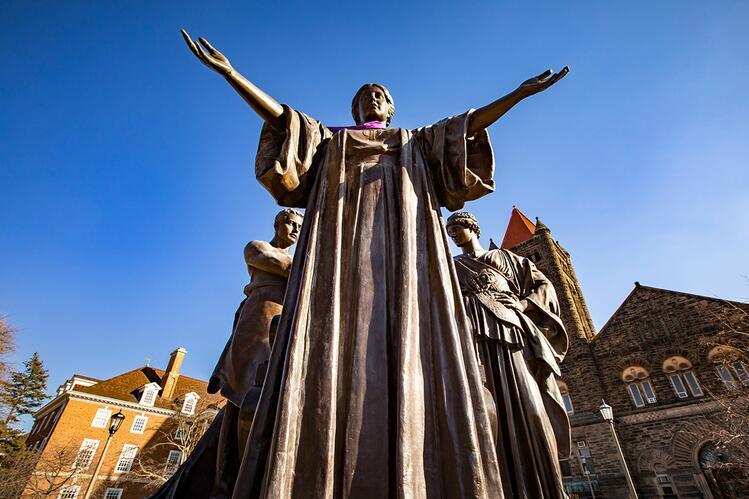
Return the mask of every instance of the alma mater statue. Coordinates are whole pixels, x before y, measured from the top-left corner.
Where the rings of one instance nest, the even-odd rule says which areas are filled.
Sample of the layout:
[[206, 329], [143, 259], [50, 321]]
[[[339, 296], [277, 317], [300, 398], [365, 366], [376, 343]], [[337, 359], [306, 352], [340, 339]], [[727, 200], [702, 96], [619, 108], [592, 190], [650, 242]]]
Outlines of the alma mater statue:
[[468, 212], [456, 212], [447, 219], [447, 232], [463, 252], [454, 259], [465, 308], [476, 343], [480, 363], [485, 372], [486, 384], [496, 404], [496, 448], [505, 496], [544, 499], [565, 499], [558, 454], [568, 456], [570, 443], [569, 423], [556, 380], [561, 374], [558, 366], [567, 351], [568, 338], [559, 315], [559, 305], [553, 285], [530, 260], [503, 249], [484, 251], [479, 242], [480, 228], [475, 218]]
[[439, 208], [455, 210], [493, 190], [493, 156], [486, 129], [521, 100], [553, 85], [567, 73], [567, 68], [553, 75], [551, 70], [524, 82], [514, 91], [484, 107], [416, 130], [387, 127], [394, 113], [394, 101], [383, 85], [365, 84], [353, 98], [352, 111], [357, 126], [334, 130], [298, 111], [282, 105], [238, 73], [228, 59], [202, 38], [196, 43], [183, 31], [188, 46], [199, 60], [222, 76], [265, 122], [256, 159], [256, 176], [280, 205], [307, 208], [268, 369], [232, 497], [471, 498], [502, 497], [501, 479], [479, 370]]

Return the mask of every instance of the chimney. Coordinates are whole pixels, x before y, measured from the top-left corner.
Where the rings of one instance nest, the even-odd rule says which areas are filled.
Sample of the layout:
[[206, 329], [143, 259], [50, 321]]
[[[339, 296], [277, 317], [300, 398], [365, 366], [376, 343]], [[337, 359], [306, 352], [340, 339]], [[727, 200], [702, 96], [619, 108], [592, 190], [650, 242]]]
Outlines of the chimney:
[[187, 352], [184, 348], [180, 347], [171, 353], [169, 362], [161, 380], [162, 391], [161, 396], [166, 399], [170, 399], [174, 396], [174, 391], [179, 375], [181, 367]]

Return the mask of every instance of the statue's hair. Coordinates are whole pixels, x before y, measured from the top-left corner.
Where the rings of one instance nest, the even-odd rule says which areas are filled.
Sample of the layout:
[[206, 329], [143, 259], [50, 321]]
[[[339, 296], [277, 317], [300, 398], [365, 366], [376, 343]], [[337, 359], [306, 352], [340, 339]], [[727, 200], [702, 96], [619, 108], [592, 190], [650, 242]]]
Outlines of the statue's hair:
[[358, 102], [363, 92], [369, 87], [376, 87], [384, 93], [388, 106], [388, 114], [386, 124], [389, 125], [395, 112], [394, 100], [386, 87], [380, 84], [374, 83], [366, 83], [356, 93], [352, 99], [351, 110], [354, 120], [357, 124], [361, 124], [358, 114]]
[[468, 212], [463, 211], [454, 213], [447, 219], [447, 226], [455, 224], [460, 225], [467, 228], [475, 233], [477, 237], [480, 237], [480, 227], [477, 220], [474, 215]]
[[281, 221], [289, 218], [293, 216], [296, 216], [303, 219], [304, 215], [300, 212], [291, 208], [287, 208], [280, 211], [276, 214], [274, 221], [274, 228], [276, 228]]

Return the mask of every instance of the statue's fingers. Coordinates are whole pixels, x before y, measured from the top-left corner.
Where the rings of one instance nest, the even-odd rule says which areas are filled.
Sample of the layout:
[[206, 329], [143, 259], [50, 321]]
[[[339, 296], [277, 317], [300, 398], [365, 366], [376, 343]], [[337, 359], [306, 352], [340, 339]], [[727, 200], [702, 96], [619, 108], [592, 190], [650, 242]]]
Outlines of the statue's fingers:
[[203, 62], [210, 67], [211, 65], [212, 67], [212, 61], [210, 57], [200, 45], [196, 44], [194, 44], [198, 53], [198, 56], [201, 60]]
[[180, 29], [180, 31], [185, 41], [190, 48], [195, 44], [189, 35], [184, 29]]
[[565, 76], [569, 71], [569, 69], [565, 66], [562, 70], [550, 77], [548, 81], [548, 86], [550, 86], [554, 84]]
[[540, 80], [544, 80], [549, 77], [552, 73], [552, 69], [548, 69], [542, 73], [536, 77], [536, 78]]
[[184, 29], [181, 30], [181, 31], [186, 43], [195, 56], [199, 58], [200, 59], [201, 57], [197, 49], [197, 47], [195, 43], [190, 37]]
[[205, 38], [199, 36], [198, 40], [208, 51], [210, 54], [216, 56], [221, 55], [220, 52], [215, 49]]

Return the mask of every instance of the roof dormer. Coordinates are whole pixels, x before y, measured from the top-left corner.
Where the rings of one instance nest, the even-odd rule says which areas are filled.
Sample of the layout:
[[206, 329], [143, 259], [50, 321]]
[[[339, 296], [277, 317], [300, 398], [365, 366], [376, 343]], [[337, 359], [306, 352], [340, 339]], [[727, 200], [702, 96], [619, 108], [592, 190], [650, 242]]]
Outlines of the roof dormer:
[[161, 388], [159, 384], [155, 382], [153, 382], [143, 386], [140, 390], [140, 395], [139, 404], [147, 406], [154, 406], [156, 399]]

